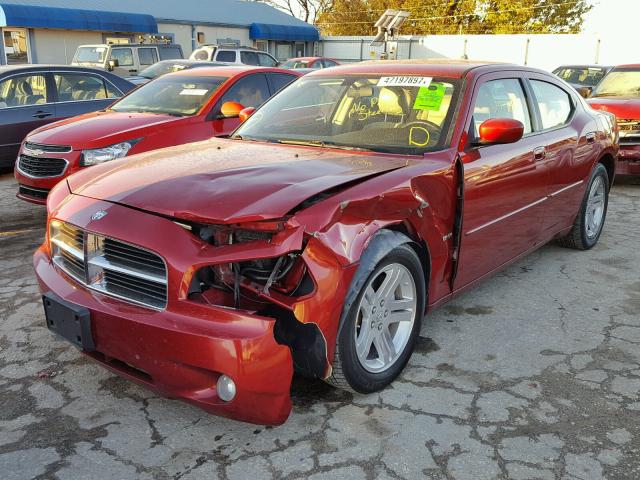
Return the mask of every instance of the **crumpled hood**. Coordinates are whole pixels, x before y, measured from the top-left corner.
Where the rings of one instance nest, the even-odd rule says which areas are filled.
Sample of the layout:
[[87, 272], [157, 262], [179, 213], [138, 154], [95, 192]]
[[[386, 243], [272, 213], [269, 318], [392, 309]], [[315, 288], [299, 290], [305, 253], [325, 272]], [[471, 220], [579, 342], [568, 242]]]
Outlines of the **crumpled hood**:
[[596, 110], [602, 110], [614, 114], [619, 119], [640, 119], [640, 99], [607, 97], [596, 97], [586, 100], [592, 108]]
[[28, 135], [28, 140], [35, 143], [61, 145], [70, 145], [75, 150], [104, 147], [121, 141], [132, 140], [144, 134], [144, 129], [152, 127], [156, 130], [160, 128], [162, 124], [172, 123], [184, 119], [171, 116], [146, 113], [133, 113], [106, 111], [99, 111], [73, 117], [41, 127]]
[[70, 189], [75, 194], [116, 203], [175, 218], [211, 223], [231, 223], [279, 218], [310, 197], [335, 187], [374, 175], [406, 166], [408, 157], [377, 154], [366, 154], [316, 148], [285, 146], [234, 140], [213, 139], [206, 141], [145, 153], [86, 169], [68, 178]]

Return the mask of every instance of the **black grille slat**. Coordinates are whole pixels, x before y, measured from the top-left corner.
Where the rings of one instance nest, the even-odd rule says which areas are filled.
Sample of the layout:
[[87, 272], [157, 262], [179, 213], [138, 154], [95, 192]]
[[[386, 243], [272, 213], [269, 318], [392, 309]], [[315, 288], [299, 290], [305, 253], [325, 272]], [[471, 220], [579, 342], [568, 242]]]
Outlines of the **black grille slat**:
[[143, 280], [131, 275], [124, 274], [110, 270], [104, 270], [104, 276], [107, 283], [114, 282], [144, 291], [150, 294], [164, 296], [165, 286], [154, 282]]
[[19, 185], [19, 193], [22, 195], [28, 196], [41, 199], [46, 199], [50, 191], [50, 190], [46, 189], [42, 189], [29, 187], [23, 185]]
[[28, 175], [36, 177], [48, 177], [61, 175], [64, 171], [67, 165], [66, 160], [58, 158], [40, 158], [32, 157], [27, 155], [21, 154], [19, 158], [18, 166], [21, 171]]
[[165, 271], [163, 265], [151, 265], [142, 261], [137, 260], [110, 253], [105, 253], [105, 257], [109, 262], [119, 266], [130, 266], [140, 271], [152, 273], [156, 275], [164, 275]]
[[83, 279], [85, 274], [84, 269], [84, 262], [81, 261], [63, 250], [61, 250], [60, 253], [65, 267], [69, 270], [71, 274], [79, 278], [79, 279]]

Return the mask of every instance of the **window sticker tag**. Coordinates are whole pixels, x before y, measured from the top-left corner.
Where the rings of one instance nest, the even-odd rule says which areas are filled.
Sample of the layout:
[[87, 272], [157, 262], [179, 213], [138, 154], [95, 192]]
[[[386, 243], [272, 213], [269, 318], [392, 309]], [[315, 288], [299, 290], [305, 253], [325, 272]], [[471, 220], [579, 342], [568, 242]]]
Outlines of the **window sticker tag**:
[[426, 87], [420, 87], [413, 108], [415, 110], [420, 110], [439, 111], [445, 94], [446, 88], [442, 83], [433, 83]]
[[186, 88], [188, 89], [183, 89], [180, 93], [180, 95], [198, 96], [202, 96], [206, 94], [207, 93], [207, 89], [190, 89]]
[[403, 86], [428, 87], [432, 81], [432, 77], [406, 76], [394, 76], [390, 77], [381, 77], [376, 85], [382, 87], [399, 86]]

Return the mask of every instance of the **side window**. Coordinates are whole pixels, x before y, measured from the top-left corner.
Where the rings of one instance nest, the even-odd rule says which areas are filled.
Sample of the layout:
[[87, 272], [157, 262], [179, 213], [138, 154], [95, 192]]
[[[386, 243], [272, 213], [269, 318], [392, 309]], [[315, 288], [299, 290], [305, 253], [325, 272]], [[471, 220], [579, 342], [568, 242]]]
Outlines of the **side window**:
[[[182, 53], [179, 47], [168, 46], [166, 47], [160, 47], [160, 60], [170, 60], [181, 59], [183, 58]], [[205, 60], [208, 60], [208, 56], [206, 56]]]
[[106, 89], [108, 98], [120, 98], [124, 95], [122, 91], [120, 91], [117, 87], [113, 86], [110, 82], [106, 81], [105, 80]]
[[542, 123], [542, 128], [546, 130], [555, 127], [566, 124], [568, 121], [573, 109], [570, 95], [562, 89], [550, 83], [536, 80], [530, 80], [531, 84], [540, 112]]
[[337, 63], [333, 61], [325, 59], [325, 60], [322, 61], [324, 69], [325, 68], [327, 68], [332, 67], [337, 65]]
[[134, 65], [132, 49], [130, 48], [114, 48], [111, 53], [111, 60], [118, 60], [119, 66], [132, 66]]
[[232, 63], [236, 61], [236, 53], [235, 51], [223, 50], [219, 50], [216, 57], [216, 61], [223, 62], [232, 62]]
[[54, 81], [56, 85], [58, 93], [58, 101], [63, 102], [76, 101], [97, 100], [109, 98], [104, 81], [98, 77], [81, 73], [56, 73], [54, 76]]
[[241, 63], [242, 63], [246, 65], [258, 65], [258, 57], [256, 53], [256, 52], [241, 51], [240, 53], [241, 57]]
[[148, 66], [155, 64], [158, 60], [158, 54], [156, 48], [139, 48], [137, 51], [140, 65]]
[[0, 83], [0, 108], [27, 106], [47, 103], [47, 94], [46, 77], [43, 75], [23, 75], [9, 78]]
[[219, 105], [229, 101], [241, 103], [245, 107], [252, 107], [256, 108], [263, 104], [270, 96], [266, 78], [263, 74], [255, 74], [244, 77], [239, 80], [233, 85], [229, 89], [223, 96]]
[[274, 94], [282, 89], [297, 79], [297, 77], [293, 75], [274, 73], [269, 74], [271, 81], [273, 89]]
[[473, 114], [474, 132], [477, 138], [479, 134], [479, 128], [482, 123], [488, 119], [501, 118], [515, 119], [523, 123], [525, 134], [531, 133], [532, 129], [530, 113], [528, 107], [525, 95], [519, 80], [515, 79], [500, 79], [487, 82], [480, 87], [477, 96]]
[[262, 66], [271, 67], [275, 67], [277, 64], [276, 60], [275, 60], [269, 55], [265, 53], [258, 53], [259, 65]]

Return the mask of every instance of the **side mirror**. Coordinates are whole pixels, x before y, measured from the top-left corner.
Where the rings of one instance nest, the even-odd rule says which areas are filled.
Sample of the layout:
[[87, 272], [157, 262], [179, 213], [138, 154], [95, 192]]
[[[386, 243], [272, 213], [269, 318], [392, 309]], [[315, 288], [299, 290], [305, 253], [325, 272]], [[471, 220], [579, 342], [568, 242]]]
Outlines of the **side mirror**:
[[221, 112], [221, 117], [226, 118], [234, 118], [239, 117], [241, 111], [245, 109], [243, 105], [237, 102], [225, 102], [221, 107], [220, 114]]
[[479, 126], [480, 144], [505, 144], [514, 143], [520, 140], [524, 134], [524, 126], [521, 121], [505, 118], [488, 119]]
[[114, 71], [112, 70], [118, 67], [119, 67], [119, 60], [117, 59], [112, 59], [114, 60], [109, 60], [108, 64], [109, 66], [109, 71]]
[[253, 107], [247, 107], [240, 111], [239, 116], [240, 122], [243, 123], [254, 113], [256, 109]]
[[585, 86], [578, 89], [578, 93], [585, 99], [590, 97], [593, 92], [593, 88], [591, 87]]

